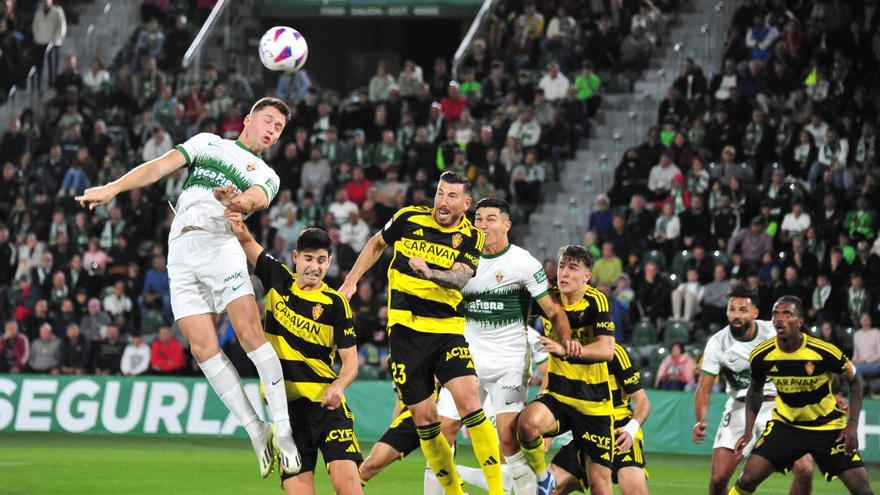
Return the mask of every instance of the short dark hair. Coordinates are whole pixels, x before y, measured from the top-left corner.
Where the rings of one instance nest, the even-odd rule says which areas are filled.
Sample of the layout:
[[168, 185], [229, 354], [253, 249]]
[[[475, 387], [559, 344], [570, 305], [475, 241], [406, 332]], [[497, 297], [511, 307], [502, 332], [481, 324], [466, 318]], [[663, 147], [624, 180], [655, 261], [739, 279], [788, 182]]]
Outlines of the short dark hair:
[[497, 208], [503, 214], [509, 217], [510, 215], [510, 206], [505, 200], [496, 198], [483, 198], [477, 203], [475, 211], [481, 208]]
[[803, 308], [803, 304], [802, 300], [798, 297], [793, 295], [785, 295], [776, 300], [776, 304], [783, 303], [788, 303], [793, 305], [798, 317], [803, 317], [804, 313]]
[[285, 121], [289, 121], [291, 117], [291, 111], [287, 104], [278, 98], [270, 97], [265, 97], [260, 99], [251, 107], [250, 114], [253, 114], [266, 107], [271, 107], [277, 110], [285, 117]]
[[758, 304], [757, 295], [755, 290], [747, 281], [737, 281], [731, 288], [727, 299], [734, 298], [748, 298], [752, 304]]
[[583, 262], [587, 268], [591, 268], [594, 262], [593, 257], [588, 248], [580, 245], [565, 245], [560, 248], [558, 252], [558, 261], [567, 258], [572, 259], [579, 262]]
[[328, 233], [320, 228], [312, 227], [304, 229], [297, 240], [296, 250], [300, 252], [312, 250], [326, 249], [328, 254], [332, 254], [332, 244], [331, 239]]
[[440, 182], [445, 182], [449, 184], [462, 184], [465, 192], [470, 195], [471, 193], [471, 186], [470, 182], [464, 174], [454, 171], [445, 171], [440, 177]]

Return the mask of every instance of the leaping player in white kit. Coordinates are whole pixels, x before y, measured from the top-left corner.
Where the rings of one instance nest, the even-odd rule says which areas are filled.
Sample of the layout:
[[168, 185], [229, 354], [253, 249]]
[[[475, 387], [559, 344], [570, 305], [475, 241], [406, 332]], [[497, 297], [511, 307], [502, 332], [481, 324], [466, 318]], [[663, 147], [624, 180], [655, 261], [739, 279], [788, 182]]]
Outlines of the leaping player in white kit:
[[[536, 489], [534, 474], [522, 455], [516, 435], [515, 418], [526, 404], [530, 374], [531, 352], [527, 331], [528, 320], [533, 298], [552, 322], [554, 329], [561, 329], [563, 335], [570, 333], [568, 319], [560, 305], [550, 296], [546, 273], [542, 264], [524, 249], [510, 243], [508, 233], [511, 227], [509, 205], [503, 200], [487, 198], [477, 203], [474, 224], [485, 232], [486, 238], [476, 273], [462, 290], [464, 309], [466, 317], [465, 336], [471, 351], [478, 378], [478, 392], [483, 403], [488, 397], [494, 411], [501, 451], [509, 466], [516, 494], [534, 493]], [[438, 412], [441, 417], [456, 420], [455, 426], [460, 428], [459, 417], [451, 395], [443, 388], [438, 401]]]
[[[714, 440], [709, 495], [724, 495], [728, 493], [727, 485], [739, 462], [734, 452], [736, 443], [745, 432], [745, 396], [751, 382], [749, 357], [752, 350], [765, 340], [777, 337], [772, 321], [758, 320], [757, 297], [754, 290], [745, 282], [738, 282], [730, 290], [727, 312], [729, 325], [716, 333], [707, 341], [703, 355], [699, 385], [695, 393], [694, 403], [696, 422], [693, 428], [693, 442], [699, 443], [705, 440], [710, 396], [716, 376], [722, 375], [727, 383], [726, 390], [729, 396]], [[756, 420], [752, 440], [743, 451], [745, 456], [751, 451], [757, 439], [762, 433], [774, 407], [777, 392], [775, 386], [768, 380], [764, 387], [764, 401]], [[812, 458], [807, 454], [793, 465], [794, 478], [790, 490], [790, 495], [805, 495], [811, 493], [812, 483]]]
[[215, 326], [216, 316], [226, 309], [242, 347], [256, 366], [275, 427], [274, 437], [279, 451], [279, 469], [294, 475], [302, 468], [299, 453], [293, 440], [280, 361], [263, 332], [244, 253], [224, 216], [225, 209], [246, 214], [266, 208], [279, 190], [279, 177], [259, 156], [276, 143], [290, 117], [290, 110], [283, 101], [273, 98], [263, 98], [256, 102], [244, 120], [244, 128], [237, 140], [231, 141], [209, 133], [198, 134], [158, 158], [136, 167], [114, 182], [89, 189], [75, 199], [91, 209], [109, 202], [121, 193], [153, 184], [183, 166], [188, 166], [189, 174], [177, 203], [169, 237], [168, 268], [173, 313], [199, 365], [218, 396], [247, 431], [259, 459], [261, 475], [267, 477], [275, 460], [272, 429], [260, 420], [245, 393], [239, 375], [219, 346]]

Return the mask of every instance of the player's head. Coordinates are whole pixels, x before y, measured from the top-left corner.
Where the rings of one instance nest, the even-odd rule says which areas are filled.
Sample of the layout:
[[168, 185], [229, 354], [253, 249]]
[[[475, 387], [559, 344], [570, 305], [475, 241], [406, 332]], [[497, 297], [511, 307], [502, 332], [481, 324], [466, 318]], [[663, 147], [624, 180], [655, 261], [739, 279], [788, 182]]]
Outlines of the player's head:
[[741, 281], [736, 283], [732, 286], [728, 297], [727, 316], [730, 330], [734, 337], [740, 338], [747, 333], [752, 327], [754, 321], [758, 315], [758, 309], [756, 305], [757, 298], [754, 289], [747, 282]]
[[492, 198], [484, 198], [477, 203], [474, 224], [485, 232], [486, 236], [485, 246], [507, 245], [508, 241], [508, 233], [511, 227], [510, 212], [509, 204], [504, 200]]
[[471, 185], [466, 176], [458, 172], [448, 171], [442, 174], [435, 193], [433, 213], [435, 219], [442, 227], [448, 227], [456, 224], [472, 203], [471, 190]]
[[329, 234], [324, 230], [317, 228], [306, 228], [298, 238], [296, 248], [293, 253], [296, 275], [300, 287], [309, 288], [315, 288], [321, 284], [330, 264], [332, 252], [332, 243]]
[[803, 302], [796, 296], [787, 295], [779, 298], [773, 306], [772, 315], [773, 324], [778, 336], [784, 338], [792, 337], [799, 332], [803, 324]]
[[589, 251], [586, 247], [579, 245], [567, 245], [560, 248], [558, 255], [557, 266], [557, 282], [560, 292], [565, 293], [574, 293], [581, 289], [588, 283], [591, 278], [591, 269], [593, 262], [593, 258]]
[[257, 101], [252, 107], [250, 112], [244, 119], [245, 127], [241, 135], [246, 135], [246, 143], [254, 152], [260, 152], [274, 145], [279, 138], [291, 115], [289, 107], [281, 99], [266, 97]]

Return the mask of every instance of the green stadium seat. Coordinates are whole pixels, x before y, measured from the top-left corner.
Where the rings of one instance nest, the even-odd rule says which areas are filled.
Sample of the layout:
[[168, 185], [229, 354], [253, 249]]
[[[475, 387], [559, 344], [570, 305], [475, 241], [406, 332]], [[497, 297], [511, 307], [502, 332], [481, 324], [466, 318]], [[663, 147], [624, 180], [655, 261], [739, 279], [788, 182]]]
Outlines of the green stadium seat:
[[644, 253], [641, 260], [643, 267], [647, 262], [652, 262], [656, 264], [659, 271], [664, 271], [666, 268], [666, 259], [665, 254], [661, 251], [655, 250], [651, 250]]
[[813, 325], [807, 328], [807, 332], [810, 336], [821, 339], [821, 329], [822, 328], [817, 325]]
[[631, 358], [633, 365], [638, 368], [642, 368], [642, 359], [641, 355], [638, 350], [634, 347], [630, 345], [622, 345], [627, 352]]
[[685, 281], [685, 269], [688, 261], [693, 258], [692, 252], [688, 250], [681, 250], [676, 253], [672, 261], [671, 272], [677, 275], [680, 281]]
[[698, 363], [702, 355], [704, 349], [702, 345], [686, 345], [686, 350], [693, 358]]
[[727, 268], [730, 264], [730, 260], [726, 252], [717, 250], [711, 254], [711, 258], [714, 265], [723, 264]]
[[690, 342], [690, 334], [688, 326], [686, 323], [677, 321], [671, 321], [665, 326], [663, 342], [668, 345], [677, 341], [686, 344]]
[[660, 365], [663, 360], [669, 354], [666, 348], [662, 346], [657, 346], [650, 352], [648, 360], [648, 364], [650, 368], [656, 370]]
[[844, 328], [838, 328], [837, 331], [838, 338], [840, 339], [843, 348], [842, 350], [846, 352], [851, 352], [854, 346], [854, 335], [855, 329], [851, 327], [846, 327]]
[[640, 382], [644, 388], [654, 388], [654, 383], [656, 374], [656, 370], [650, 369], [644, 369], [640, 371]]
[[642, 320], [634, 326], [631, 345], [636, 346], [642, 346], [656, 343], [656, 329], [653, 323], [648, 320]]

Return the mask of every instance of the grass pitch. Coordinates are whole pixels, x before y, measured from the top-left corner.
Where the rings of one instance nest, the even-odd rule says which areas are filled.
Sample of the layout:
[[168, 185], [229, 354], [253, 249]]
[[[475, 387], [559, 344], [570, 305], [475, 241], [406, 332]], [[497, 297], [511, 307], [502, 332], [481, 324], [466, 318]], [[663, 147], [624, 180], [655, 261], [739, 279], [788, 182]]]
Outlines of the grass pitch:
[[[246, 440], [155, 437], [99, 436], [64, 434], [0, 434], [0, 495], [77, 494], [148, 494], [152, 495], [193, 494], [217, 495], [232, 494], [281, 494], [276, 472], [265, 480], [259, 478], [256, 459]], [[648, 454], [651, 493], [656, 495], [706, 494], [710, 457]], [[422, 478], [425, 462], [421, 452], [417, 451], [402, 462], [394, 463], [367, 486], [366, 494], [418, 495], [422, 493]], [[790, 478], [774, 474], [758, 491], [762, 494], [787, 494]], [[846, 492], [840, 481], [825, 483], [816, 469], [815, 474], [814, 495], [838, 495]], [[332, 494], [325, 469], [319, 468], [315, 476], [318, 494]], [[457, 460], [461, 464], [477, 466], [469, 448], [462, 448]], [[880, 490], [880, 465], [870, 465], [869, 469], [873, 487]], [[468, 487], [470, 495], [487, 493], [473, 487]]]

